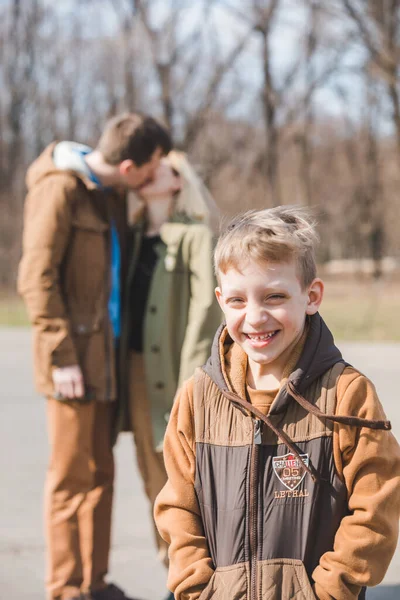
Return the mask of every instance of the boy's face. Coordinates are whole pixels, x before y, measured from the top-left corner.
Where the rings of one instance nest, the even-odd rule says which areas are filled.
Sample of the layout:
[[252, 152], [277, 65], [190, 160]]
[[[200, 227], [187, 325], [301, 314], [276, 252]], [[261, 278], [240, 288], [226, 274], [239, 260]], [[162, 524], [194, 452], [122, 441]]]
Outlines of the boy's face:
[[217, 299], [224, 313], [229, 333], [233, 340], [241, 346], [248, 356], [250, 361], [259, 364], [266, 375], [270, 371], [281, 371], [285, 366], [292, 350], [302, 335], [306, 316], [316, 313], [322, 300], [323, 284], [320, 279], [315, 279], [307, 289], [302, 290], [294, 261], [287, 263], [260, 263], [250, 260], [242, 268], [242, 273], [231, 267], [226, 273], [219, 273], [220, 287], [215, 288]]

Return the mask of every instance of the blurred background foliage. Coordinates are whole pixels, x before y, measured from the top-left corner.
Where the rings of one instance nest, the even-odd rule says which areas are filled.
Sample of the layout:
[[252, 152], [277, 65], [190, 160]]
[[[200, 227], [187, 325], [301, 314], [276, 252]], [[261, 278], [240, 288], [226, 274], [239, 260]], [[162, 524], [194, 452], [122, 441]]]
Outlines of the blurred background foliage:
[[300, 204], [315, 208], [321, 236], [319, 263], [328, 280], [325, 312], [337, 325], [339, 337], [358, 339], [400, 339], [400, 321], [397, 315], [400, 217], [399, 203], [400, 129], [399, 67], [400, 63], [400, 0], [57, 0], [0, 0], [0, 285], [0, 322], [25, 323], [25, 314], [13, 294], [19, 257], [26, 170], [30, 162], [54, 139], [68, 139], [95, 145], [107, 117], [125, 110], [144, 110], [162, 120], [170, 129], [176, 146], [186, 151], [213, 194], [225, 217], [241, 210], [281, 204]]

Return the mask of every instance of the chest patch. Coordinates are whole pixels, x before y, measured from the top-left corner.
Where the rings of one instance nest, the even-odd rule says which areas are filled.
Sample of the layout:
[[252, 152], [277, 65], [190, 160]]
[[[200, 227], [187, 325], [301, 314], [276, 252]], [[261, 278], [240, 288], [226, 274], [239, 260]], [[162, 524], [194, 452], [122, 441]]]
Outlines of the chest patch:
[[308, 454], [300, 455], [303, 462], [299, 462], [298, 458], [291, 453], [285, 455], [272, 458], [274, 472], [283, 485], [290, 490], [293, 490], [298, 487], [304, 478], [307, 471], [304, 467], [309, 465], [309, 458]]

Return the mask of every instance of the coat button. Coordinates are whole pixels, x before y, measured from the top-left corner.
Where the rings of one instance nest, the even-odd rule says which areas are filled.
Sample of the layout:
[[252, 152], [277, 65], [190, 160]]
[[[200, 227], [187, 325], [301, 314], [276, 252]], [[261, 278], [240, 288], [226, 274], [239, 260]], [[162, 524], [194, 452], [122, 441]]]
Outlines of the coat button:
[[163, 382], [160, 381], [155, 384], [156, 389], [160, 389], [158, 390], [164, 389], [164, 387], [165, 387]]
[[151, 348], [151, 352], [155, 353], [159, 353], [160, 351], [160, 347], [157, 345], [152, 345]]
[[80, 324], [76, 326], [76, 332], [79, 334], [83, 334], [87, 333], [88, 329], [88, 327], [86, 325]]
[[152, 305], [149, 310], [150, 310], [150, 313], [154, 314], [158, 311], [157, 310], [156, 306]]

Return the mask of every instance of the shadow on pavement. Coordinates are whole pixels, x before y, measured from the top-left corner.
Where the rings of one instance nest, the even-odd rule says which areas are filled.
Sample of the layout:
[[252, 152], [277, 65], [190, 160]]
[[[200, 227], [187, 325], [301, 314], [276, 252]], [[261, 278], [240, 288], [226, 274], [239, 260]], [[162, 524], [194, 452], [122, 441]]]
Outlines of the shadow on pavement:
[[366, 595], [366, 600], [400, 600], [400, 585], [392, 586], [386, 586], [382, 585], [384, 586], [379, 586], [375, 588], [369, 589]]

